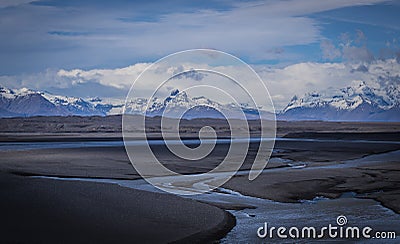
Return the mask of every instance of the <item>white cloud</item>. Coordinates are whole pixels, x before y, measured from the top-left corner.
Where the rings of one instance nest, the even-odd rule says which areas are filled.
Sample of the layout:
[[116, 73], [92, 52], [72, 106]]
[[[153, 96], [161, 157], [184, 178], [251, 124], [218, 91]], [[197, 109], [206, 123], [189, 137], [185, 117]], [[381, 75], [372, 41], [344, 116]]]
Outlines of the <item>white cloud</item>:
[[284, 1], [276, 0], [267, 2], [259, 1], [257, 5], [257, 3], [251, 3], [247, 5], [253, 6], [256, 11], [267, 13], [271, 15], [287, 15], [294, 16], [303, 15], [320, 12], [329, 11], [329, 10], [347, 7], [354, 6], [371, 5], [377, 3], [387, 1], [385, 0], [351, 0], [353, 1], [345, 0], [326, 1], [314, 0], [292, 0]]
[[34, 2], [39, 0], [1, 0], [0, 3], [0, 8], [3, 8], [16, 6], [29, 3]]
[[[268, 88], [276, 109], [283, 109], [294, 95], [302, 95], [307, 92], [324, 90], [328, 88], [342, 88], [348, 86], [354, 81], [361, 80], [374, 87], [394, 85], [400, 85], [400, 64], [394, 59], [380, 60], [369, 63], [314, 63], [310, 62], [291, 65], [282, 68], [260, 65], [253, 66]], [[113, 69], [106, 69], [82, 70], [78, 69], [53, 71], [49, 70], [44, 73], [40, 73], [27, 76], [0, 76], [0, 84], [8, 85], [12, 88], [20, 88], [24, 86], [35, 89], [46, 90], [50, 85], [62, 88], [70, 88], [84, 83], [91, 84], [100, 84], [104, 86], [117, 88], [127, 93], [133, 82], [149, 64], [145, 63], [140, 63], [123, 68]], [[188, 86], [218, 83], [229, 94], [237, 93], [237, 87], [224, 83], [223, 79], [208, 74], [199, 79], [195, 79], [191, 76], [184, 76], [180, 79], [175, 79], [164, 85], [158, 94], [165, 97], [174, 88], [182, 89]], [[183, 64], [179, 67], [165, 66], [157, 67], [156, 72], [151, 74], [145, 82], [135, 88], [139, 94], [149, 94], [147, 89], [160, 83], [163, 72], [172, 77], [177, 71], [188, 70], [189, 64]], [[249, 80], [243, 71], [243, 67], [219, 66], [212, 69], [225, 73], [233, 73], [240, 77], [240, 81], [246, 88], [255, 88], [255, 80]], [[204, 95], [218, 101], [218, 95], [208, 91], [208, 94], [195, 93], [196, 96]], [[256, 96], [262, 97], [267, 95], [260, 90], [259, 94], [254, 92]], [[204, 64], [198, 68], [212, 68], [208, 65]]]
[[109, 86], [121, 89], [128, 89], [131, 85], [134, 80], [146, 69], [149, 65], [148, 63], [138, 63], [124, 68], [112, 69], [95, 69], [86, 71], [80, 69], [66, 70], [62, 69], [57, 72], [57, 76], [61, 78], [66, 78], [71, 81], [72, 85], [80, 83], [95, 82], [99, 83], [106, 86]]
[[351, 46], [347, 46], [343, 48], [343, 58], [351, 62], [370, 62], [374, 60], [375, 59], [373, 54], [364, 46], [360, 47]]
[[[324, 59], [333, 60], [339, 58], [347, 62], [354, 63], [365, 62], [369, 63], [375, 60], [375, 56], [367, 47], [367, 39], [363, 31], [357, 29], [353, 35], [354, 37], [352, 39], [352, 35], [348, 32], [341, 33], [340, 38], [339, 36], [340, 41], [337, 48], [331, 40], [325, 39], [321, 41], [320, 46]], [[395, 53], [398, 52], [399, 48], [396, 44], [396, 39], [394, 39], [393, 42], [386, 42], [386, 46], [383, 50], [382, 48], [380, 53], [381, 59], [384, 59], [396, 57]]]
[[[324, 90], [330, 88], [342, 88], [348, 86], [354, 81], [361, 80], [374, 87], [386, 87], [391, 84], [400, 85], [400, 64], [393, 58], [388, 60], [379, 60], [368, 64], [356, 63], [351, 64], [347, 63], [300, 63], [281, 68], [276, 68], [256, 67], [256, 70], [267, 85], [272, 95], [275, 106], [278, 110], [285, 107], [293, 95], [302, 95], [307, 92]], [[361, 68], [359, 66], [366, 66]]]
[[[320, 1], [314, 0], [276, 1], [242, 3], [225, 10], [197, 9], [189, 12], [181, 11], [170, 11], [148, 22], [131, 18], [139, 14], [138, 10], [130, 8], [96, 8], [84, 5], [79, 7], [45, 6], [28, 4], [0, 13], [0, 33], [7, 33], [8, 38], [1, 40], [0, 47], [3, 57], [0, 61], [0, 69], [9, 71], [23, 67], [36, 67], [36, 71], [51, 67], [92, 67], [104, 64], [116, 66], [131, 60], [147, 60], [185, 49], [200, 48], [214, 48], [254, 60], [266, 60], [274, 58], [270, 50], [286, 46], [304, 45], [321, 41], [320, 24], [316, 20], [305, 15], [339, 8], [377, 3], [382, 0], [346, 1]], [[282, 52], [282, 56], [291, 55]]]
[[329, 40], [322, 40], [321, 44], [320, 45], [322, 51], [323, 57], [324, 58], [329, 60], [333, 60], [337, 58], [341, 57], [341, 53], [339, 49], [335, 47], [331, 41]]

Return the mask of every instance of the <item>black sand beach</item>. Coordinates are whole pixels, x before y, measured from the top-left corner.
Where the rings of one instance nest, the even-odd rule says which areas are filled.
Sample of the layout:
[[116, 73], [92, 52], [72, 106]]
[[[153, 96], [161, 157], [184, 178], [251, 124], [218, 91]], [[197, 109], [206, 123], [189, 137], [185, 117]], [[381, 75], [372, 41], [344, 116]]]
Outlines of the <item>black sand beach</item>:
[[[3, 217], [0, 242], [37, 243], [61, 242], [68, 243], [110, 242], [129, 243], [136, 241], [156, 242], [191, 241], [203, 242], [221, 239], [235, 224], [234, 218], [222, 209], [235, 209], [229, 205], [217, 204], [220, 208], [168, 194], [161, 194], [130, 189], [111, 184], [75, 181], [64, 181], [36, 178], [30, 176], [51, 176], [68, 178], [141, 179], [128, 160], [124, 146], [104, 146], [15, 150], [1, 150], [0, 176], [1, 202], [0, 210]], [[247, 174], [237, 175], [223, 186], [246, 195], [279, 201], [296, 203], [319, 196], [338, 199], [343, 193], [354, 192], [357, 198], [367, 198], [379, 201], [382, 205], [399, 213], [400, 200], [399, 133], [400, 123], [370, 123], [278, 122], [278, 134], [285, 140], [277, 140], [271, 160], [266, 169], [256, 180], [249, 182]], [[3, 146], [21, 142], [36, 143], [55, 143], [66, 142], [81, 143], [91, 141], [122, 142], [117, 127], [109, 126], [110, 131], [97, 133], [78, 131], [68, 132], [52, 128], [45, 133], [39, 127], [37, 132], [11, 133], [7, 124], [12, 120], [1, 120], [0, 127], [4, 129], [0, 137]], [[167, 167], [187, 174], [205, 172], [215, 167], [226, 152], [228, 145], [218, 145], [211, 156], [202, 161], [184, 164], [170, 156], [162, 145], [153, 148]], [[250, 149], [248, 157], [241, 170], [249, 169], [257, 147], [253, 145]], [[31, 123], [41, 123], [42, 118], [31, 118]], [[25, 128], [32, 128], [27, 121], [21, 120]], [[86, 121], [80, 128], [86, 127]], [[101, 119], [91, 118], [96, 121]]]
[[110, 184], [73, 181], [59, 181], [47, 179], [36, 179], [1, 173], [0, 178], [0, 214], [2, 218], [0, 243], [144, 243], [166, 243], [180, 240], [205, 242], [221, 238], [234, 226], [235, 220], [230, 214], [218, 208], [188, 199], [184, 199], [173, 195], [159, 194], [125, 188]]

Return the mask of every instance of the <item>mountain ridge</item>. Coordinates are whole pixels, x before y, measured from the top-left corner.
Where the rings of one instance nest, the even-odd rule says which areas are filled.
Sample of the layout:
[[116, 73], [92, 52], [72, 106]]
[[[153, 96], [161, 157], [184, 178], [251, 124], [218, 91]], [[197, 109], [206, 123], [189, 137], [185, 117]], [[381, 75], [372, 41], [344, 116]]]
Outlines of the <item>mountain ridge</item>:
[[339, 89], [330, 88], [320, 92], [310, 92], [303, 95], [302, 97], [294, 96], [287, 106], [278, 114], [278, 118], [286, 120], [315, 120], [338, 121], [355, 121], [359, 120], [368, 121], [400, 121], [400, 104], [399, 106], [400, 96], [399, 88], [393, 85], [389, 86], [385, 89], [374, 88], [370, 87], [363, 81], [354, 81], [351, 86]]
[[122, 114], [124, 110], [128, 113], [145, 115], [151, 117], [164, 115], [175, 118], [181, 117], [186, 119], [201, 118], [224, 118], [224, 114], [231, 118], [243, 118], [242, 110], [246, 119], [257, 119], [261, 116], [271, 116], [272, 113], [270, 113], [252, 108], [245, 104], [238, 106], [231, 104], [221, 104], [203, 96], [199, 97], [191, 97], [183, 91], [181, 92], [176, 89], [171, 91], [170, 95], [165, 98], [160, 98], [154, 97], [150, 102], [145, 98], [137, 98], [127, 101], [124, 107], [125, 101], [121, 100], [114, 100], [114, 102], [105, 102], [99, 97], [84, 99], [83, 98], [55, 95], [46, 92], [36, 91], [25, 88], [12, 90], [4, 87], [0, 87], [0, 117], [19, 117], [42, 116], [67, 116], [71, 115], [86, 116], [103, 116], [117, 114]]
[[[77, 97], [55, 95], [50, 93], [31, 90], [26, 88], [18, 89], [10, 89], [0, 86], [0, 117], [60, 116], [76, 115], [81, 116], [104, 116], [116, 114], [122, 114], [124, 110], [128, 113], [145, 115], [150, 117], [166, 115], [168, 117], [182, 117], [186, 119], [201, 118], [224, 118], [223, 114], [231, 118], [243, 118], [241, 112], [245, 115], [246, 119], [257, 119], [261, 118], [271, 119], [275, 116], [271, 113], [243, 104], [238, 105], [232, 104], [222, 104], [203, 96], [191, 97], [186, 92], [175, 89], [171, 90], [170, 95], [165, 98], [154, 97], [150, 102], [145, 98], [135, 98], [127, 101], [125, 106], [125, 101], [119, 100], [107, 101], [97, 97], [85, 99]], [[354, 81], [351, 85], [340, 89], [329, 88], [320, 92], [312, 91], [301, 96], [294, 96], [285, 108], [275, 115], [278, 120], [313, 120], [336, 121], [400, 121], [400, 86], [390, 85], [383, 89], [371, 87], [362, 81]]]

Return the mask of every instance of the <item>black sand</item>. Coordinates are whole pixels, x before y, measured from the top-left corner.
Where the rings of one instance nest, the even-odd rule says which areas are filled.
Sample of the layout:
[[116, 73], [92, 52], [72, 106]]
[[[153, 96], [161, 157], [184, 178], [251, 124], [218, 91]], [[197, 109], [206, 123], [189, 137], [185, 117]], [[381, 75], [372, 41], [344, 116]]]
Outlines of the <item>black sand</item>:
[[[92, 147], [11, 151], [1, 151], [0, 176], [1, 213], [2, 218], [0, 242], [36, 243], [87, 243], [98, 242], [129, 243], [137, 241], [156, 242], [211, 240], [220, 239], [234, 224], [232, 217], [222, 210], [212, 206], [174, 196], [139, 191], [108, 184], [40, 179], [34, 179], [26, 176], [41, 175], [50, 176], [127, 179], [136, 179], [140, 178], [131, 165], [123, 147]], [[399, 139], [400, 123], [327, 123], [318, 122], [278, 122], [278, 134], [285, 137], [322, 139], [322, 141], [277, 141], [272, 157], [308, 164], [305, 169], [294, 169], [279, 160], [268, 164], [266, 172], [252, 182], [248, 182], [247, 175], [235, 177], [224, 186], [246, 194], [283, 202], [298, 202], [303, 199], [311, 199], [316, 196], [337, 197], [346, 192], [357, 192], [359, 197], [372, 198], [399, 213], [400, 199], [400, 160], [389, 152], [400, 150]], [[122, 140], [117, 117], [103, 118], [44, 118], [14, 119], [0, 120], [0, 141], [7, 142], [45, 142], [107, 140]], [[213, 155], [205, 160], [184, 164], [169, 155], [165, 148], [158, 146], [154, 148], [167, 167], [185, 173], [205, 172], [215, 167], [226, 154], [227, 145], [217, 146]], [[253, 145], [242, 169], [250, 169], [256, 149]], [[361, 160], [376, 155], [383, 155], [377, 162], [358, 164], [350, 160]], [[389, 142], [355, 143], [350, 140], [385, 141]], [[335, 165], [345, 165], [339, 168], [329, 168]], [[340, 142], [328, 141], [339, 138]], [[159, 137], [155, 130], [153, 138]]]
[[235, 224], [234, 218], [226, 212], [218, 208], [205, 204], [171, 195], [153, 193], [129, 189], [115, 185], [89, 182], [69, 181], [59, 181], [47, 179], [36, 179], [0, 173], [0, 214], [1, 218], [0, 231], [0, 243], [165, 243], [183, 240], [190, 242], [202, 242], [216, 240], [224, 236]]

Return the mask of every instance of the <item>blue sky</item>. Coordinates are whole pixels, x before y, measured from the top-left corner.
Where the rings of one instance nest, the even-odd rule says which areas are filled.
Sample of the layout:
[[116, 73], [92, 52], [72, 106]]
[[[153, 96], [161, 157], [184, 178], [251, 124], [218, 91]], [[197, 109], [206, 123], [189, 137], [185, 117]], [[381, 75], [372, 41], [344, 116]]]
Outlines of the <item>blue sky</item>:
[[[283, 108], [294, 94], [301, 95], [312, 90], [322, 90], [330, 87], [339, 88], [346, 86], [357, 80], [362, 80], [373, 83], [384, 74], [388, 74], [388, 79], [400, 86], [400, 70], [399, 66], [400, 57], [400, 1], [368, 0], [345, 0], [323, 1], [318, 0], [220, 1], [194, 1], [174, 0], [170, 1], [82, 0], [63, 1], [59, 0], [0, 0], [0, 85], [12, 88], [26, 87], [69, 96], [124, 98], [133, 81], [149, 64], [169, 54], [187, 49], [208, 48], [215, 49], [235, 55], [254, 67], [269, 88], [274, 102], [278, 108]], [[361, 62], [369, 68], [367, 73], [353, 72]]]
[[[0, 3], [0, 31], [2, 37], [0, 41], [0, 75], [13, 75], [38, 72], [48, 69], [83, 69], [124, 67], [139, 62], [151, 62], [173, 52], [191, 48], [214, 48], [231, 53], [253, 64], [279, 64], [283, 65], [304, 62], [343, 61], [343, 57], [325, 58], [321, 49], [321, 42], [328, 42], [338, 49], [343, 45], [342, 35], [346, 32], [352, 45], [366, 49], [377, 58], [381, 56], [383, 48], [386, 56], [394, 55], [399, 48], [400, 32], [400, 1], [315, 1], [304, 0], [296, 1], [157, 1], [78, 1], [46, 0], [48, 1], [6, 0]], [[365, 38], [356, 43], [358, 31], [363, 33]]]

